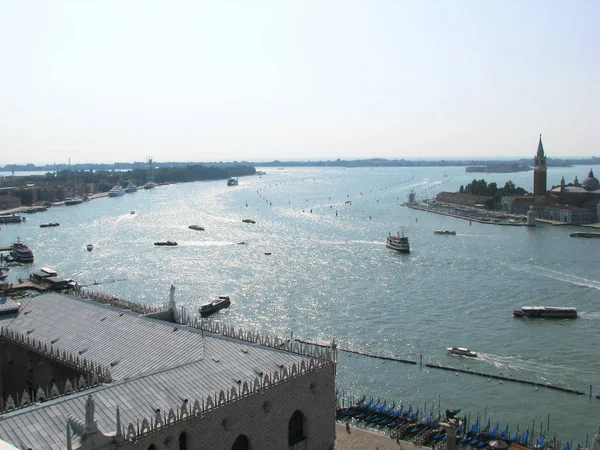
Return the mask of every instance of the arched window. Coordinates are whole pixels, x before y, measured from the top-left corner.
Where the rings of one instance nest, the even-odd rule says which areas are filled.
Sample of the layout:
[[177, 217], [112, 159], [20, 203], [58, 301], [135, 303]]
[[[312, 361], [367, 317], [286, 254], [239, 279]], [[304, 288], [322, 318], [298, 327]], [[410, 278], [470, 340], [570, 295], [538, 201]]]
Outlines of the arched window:
[[243, 435], [238, 436], [232, 447], [232, 450], [250, 450], [250, 447], [249, 440], [246, 435], [241, 434]]
[[297, 410], [293, 413], [289, 422], [288, 429], [288, 442], [290, 446], [295, 444], [305, 439], [304, 432], [304, 415], [301, 411]]
[[179, 436], [178, 449], [181, 450], [187, 450], [187, 436], [185, 432], [182, 432]]

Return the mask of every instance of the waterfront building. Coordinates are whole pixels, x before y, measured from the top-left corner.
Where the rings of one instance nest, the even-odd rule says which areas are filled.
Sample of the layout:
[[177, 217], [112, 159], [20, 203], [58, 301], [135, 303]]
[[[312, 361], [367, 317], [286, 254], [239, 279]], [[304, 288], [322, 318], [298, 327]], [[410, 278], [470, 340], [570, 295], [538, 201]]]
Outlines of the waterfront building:
[[582, 224], [598, 222], [600, 216], [600, 183], [591, 170], [588, 175], [580, 185], [577, 176], [572, 184], [567, 185], [563, 177], [559, 186], [555, 187], [548, 191], [546, 187], [546, 159], [540, 135], [537, 153], [534, 159], [534, 196], [521, 196], [505, 197], [501, 199], [502, 210], [513, 214], [524, 215], [532, 211], [538, 219], [557, 221], [569, 224]]
[[335, 438], [335, 370], [337, 353], [335, 345], [309, 345], [293, 340], [264, 336], [257, 332], [200, 321], [175, 304], [172, 286], [170, 300], [163, 308], [153, 308], [76, 289], [76, 295], [46, 294], [31, 298], [19, 308], [0, 308], [0, 389], [2, 396], [0, 416], [0, 439], [20, 449], [198, 449], [333, 449]]

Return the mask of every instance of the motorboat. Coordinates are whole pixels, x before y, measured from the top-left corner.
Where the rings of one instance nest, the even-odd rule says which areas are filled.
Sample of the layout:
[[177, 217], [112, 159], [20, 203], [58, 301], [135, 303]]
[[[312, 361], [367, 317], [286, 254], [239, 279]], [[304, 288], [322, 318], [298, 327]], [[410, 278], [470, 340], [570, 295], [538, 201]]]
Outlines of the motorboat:
[[144, 185], [144, 189], [152, 189], [156, 187], [156, 183], [152, 182], [154, 181], [149, 181]]
[[468, 348], [450, 347], [451, 348], [447, 348], [448, 352], [461, 356], [476, 357], [478, 356], [476, 352], [469, 350]]
[[177, 242], [168, 240], [170, 241], [162, 241], [154, 242], [154, 245], [159, 246], [177, 246], [178, 244]]
[[435, 229], [434, 234], [443, 235], [456, 235], [456, 233], [455, 231], [447, 230], [436, 230]]
[[222, 309], [229, 307], [231, 303], [229, 296], [219, 296], [218, 298], [207, 303], [201, 305], [199, 311], [202, 317], [208, 316]]
[[227, 186], [237, 186], [238, 184], [238, 179], [236, 178], [230, 177], [227, 182]]
[[133, 210], [129, 212], [131, 213], [129, 214], [134, 215], [135, 214], [135, 210]]
[[13, 261], [26, 264], [33, 263], [34, 261], [34, 256], [32, 250], [26, 245], [18, 239], [17, 242], [13, 243], [11, 250], [10, 255]]
[[132, 193], [137, 192], [138, 188], [136, 185], [131, 182], [130, 181], [124, 189], [124, 192], [127, 193]]
[[93, 244], [89, 243], [86, 247], [89, 252], [91, 252], [94, 248]]
[[404, 236], [404, 232], [403, 234], [398, 233], [397, 236], [392, 236], [390, 232], [386, 240], [386, 247], [397, 251], [403, 253], [410, 253], [410, 246], [408, 241], [408, 237]]
[[198, 225], [191, 225], [187, 228], [198, 231], [203, 231], [205, 230], [204, 227], [202, 227]]
[[58, 223], [42, 223], [44, 224], [40, 224], [41, 229], [42, 228], [51, 227], [56, 227], [61, 225]]
[[109, 197], [117, 197], [121, 196], [125, 194], [125, 190], [120, 186], [122, 185], [117, 184], [111, 189], [110, 189], [108, 193]]
[[243, 219], [242, 222], [246, 223], [255, 224], [256, 222], [254, 220], [246, 218], [247, 219]]
[[593, 238], [600, 238], [600, 233], [590, 232], [572, 232], [574, 233], [570, 233], [570, 237], [574, 237]]
[[564, 307], [542, 306], [524, 306], [519, 309], [512, 312], [515, 317], [545, 318], [557, 318], [561, 319], [566, 318], [577, 318], [577, 312], [575, 307]]

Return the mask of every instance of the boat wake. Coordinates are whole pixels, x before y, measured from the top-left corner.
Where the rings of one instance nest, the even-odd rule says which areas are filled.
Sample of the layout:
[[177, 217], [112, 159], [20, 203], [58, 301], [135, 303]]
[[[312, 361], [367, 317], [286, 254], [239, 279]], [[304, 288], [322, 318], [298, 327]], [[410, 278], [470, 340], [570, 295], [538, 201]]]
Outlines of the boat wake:
[[600, 281], [596, 280], [592, 280], [582, 277], [565, 273], [550, 269], [538, 266], [534, 266], [533, 268], [522, 267], [514, 270], [524, 271], [541, 275], [550, 278], [569, 283], [576, 285], [588, 287], [595, 289], [600, 290]]

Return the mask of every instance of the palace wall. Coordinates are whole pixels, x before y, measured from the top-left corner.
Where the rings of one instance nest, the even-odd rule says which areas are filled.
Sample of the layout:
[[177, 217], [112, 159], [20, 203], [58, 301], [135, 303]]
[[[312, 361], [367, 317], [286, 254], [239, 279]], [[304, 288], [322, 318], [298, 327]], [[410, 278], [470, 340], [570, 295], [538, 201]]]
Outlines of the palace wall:
[[[202, 417], [193, 417], [176, 425], [164, 428], [140, 438], [137, 442], [125, 444], [124, 448], [139, 450], [147, 450], [151, 444], [158, 450], [178, 448], [177, 443], [182, 432], [186, 434], [186, 448], [190, 450], [230, 450], [238, 437], [242, 434], [249, 438], [250, 448], [265, 450], [279, 450], [289, 448], [307, 450], [333, 450], [335, 440], [335, 386], [334, 365], [328, 365], [316, 371], [305, 374], [268, 388], [263, 393], [251, 395], [240, 400], [216, 408]], [[296, 410], [300, 410], [304, 415], [304, 440], [290, 447], [288, 443], [288, 427], [290, 419]], [[139, 411], [148, 414], [152, 412]]]

